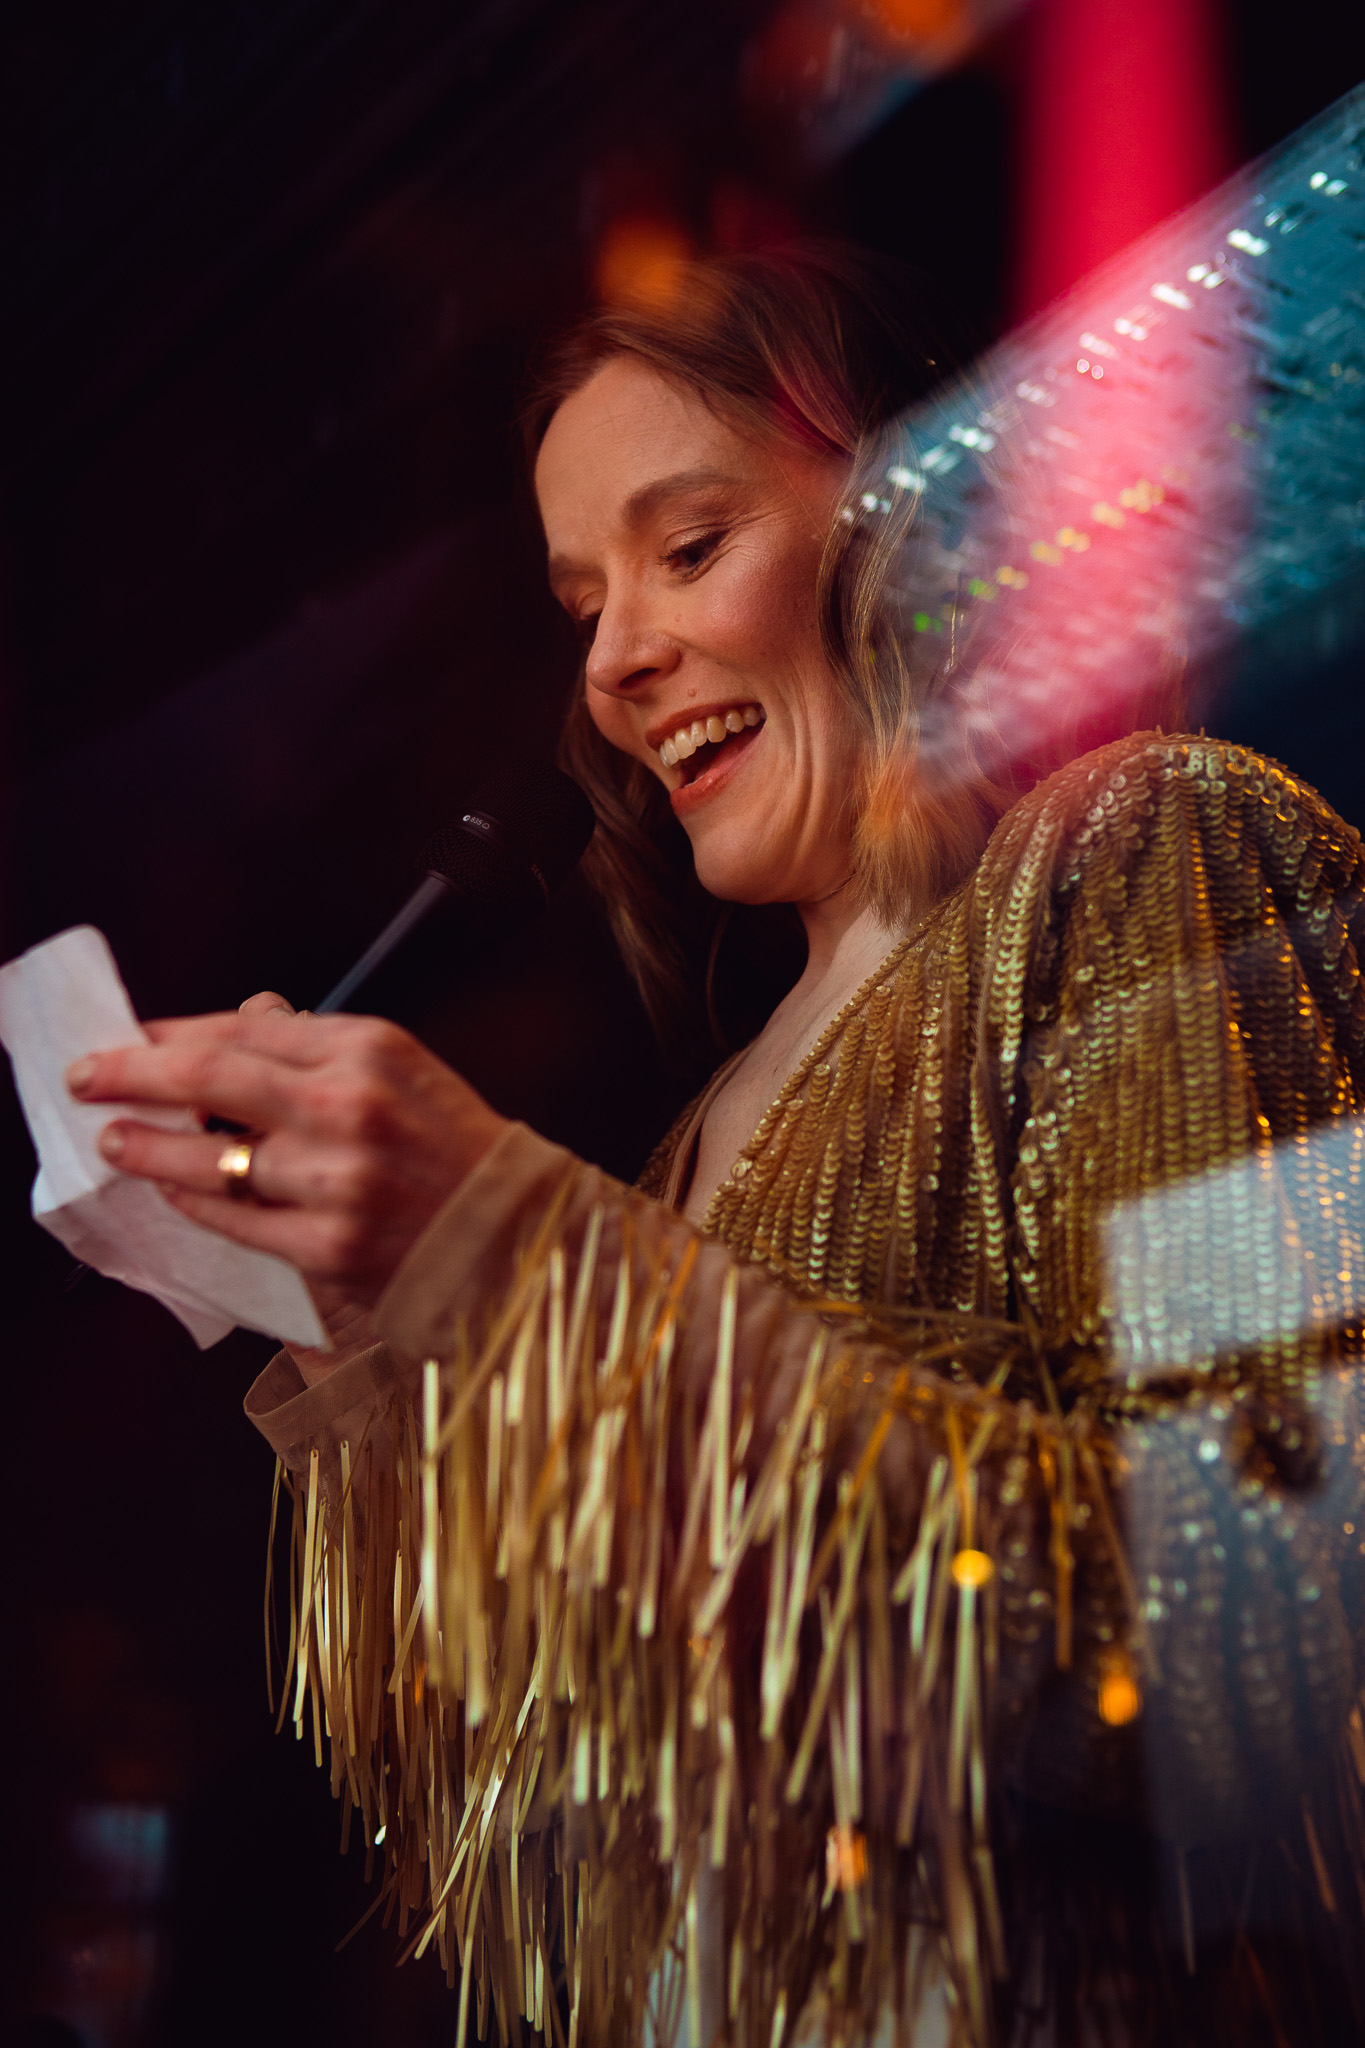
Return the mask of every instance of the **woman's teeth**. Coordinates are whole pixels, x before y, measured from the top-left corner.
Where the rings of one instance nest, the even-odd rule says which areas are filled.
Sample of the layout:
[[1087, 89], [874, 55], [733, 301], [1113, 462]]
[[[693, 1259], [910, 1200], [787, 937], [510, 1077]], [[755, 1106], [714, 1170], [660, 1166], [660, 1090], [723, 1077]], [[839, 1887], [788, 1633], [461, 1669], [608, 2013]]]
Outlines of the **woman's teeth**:
[[730, 735], [763, 723], [763, 713], [755, 703], [730, 709], [722, 715], [714, 714], [681, 727], [659, 747], [660, 759], [665, 766], [672, 767], [689, 758], [704, 745], [720, 743]]

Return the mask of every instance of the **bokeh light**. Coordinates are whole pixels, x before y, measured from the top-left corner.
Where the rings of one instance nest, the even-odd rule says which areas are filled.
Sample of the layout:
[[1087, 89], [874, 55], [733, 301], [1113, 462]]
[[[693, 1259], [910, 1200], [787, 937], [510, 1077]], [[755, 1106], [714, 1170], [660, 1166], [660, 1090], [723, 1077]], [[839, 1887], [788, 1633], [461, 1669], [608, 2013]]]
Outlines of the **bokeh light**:
[[963, 0], [863, 0], [864, 9], [873, 26], [897, 38], [912, 41], [934, 41], [963, 26], [967, 11]]
[[606, 304], [647, 306], [653, 309], [667, 309], [677, 298], [685, 265], [693, 252], [689, 239], [677, 223], [655, 216], [625, 216], [612, 223], [605, 232], [596, 257], [595, 280], [598, 295]]
[[957, 1552], [952, 1561], [951, 1571], [954, 1581], [959, 1587], [975, 1589], [985, 1585], [993, 1575], [994, 1567], [991, 1559], [985, 1552], [974, 1548], [966, 1548]]
[[1116, 1660], [1107, 1666], [1101, 1677], [1098, 1689], [1098, 1709], [1101, 1720], [1109, 1727], [1122, 1727], [1133, 1721], [1141, 1710], [1141, 1692], [1128, 1660], [1124, 1657]]
[[867, 1852], [866, 1839], [862, 1831], [848, 1824], [839, 1824], [829, 1829], [826, 1842], [826, 1881], [830, 1892], [841, 1892], [853, 1890], [865, 1883], [867, 1875]]

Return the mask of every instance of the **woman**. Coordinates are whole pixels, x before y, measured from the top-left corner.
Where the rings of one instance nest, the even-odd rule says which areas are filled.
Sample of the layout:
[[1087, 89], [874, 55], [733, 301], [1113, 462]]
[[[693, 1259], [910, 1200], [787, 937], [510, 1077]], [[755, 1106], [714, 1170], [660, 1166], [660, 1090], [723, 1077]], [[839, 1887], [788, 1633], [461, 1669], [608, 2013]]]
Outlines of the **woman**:
[[809, 953], [797, 985], [667, 1138], [634, 1193], [500, 1117], [404, 1032], [373, 1020], [296, 1016], [279, 997], [151, 1028], [152, 1043], [84, 1061], [70, 1084], [86, 1100], [189, 1103], [258, 1132], [249, 1152], [116, 1119], [105, 1152], [209, 1227], [294, 1261], [329, 1312], [333, 1351], [279, 1356], [247, 1401], [287, 1470], [297, 1513], [288, 1713], [330, 1748], [334, 1788], [387, 1861], [386, 1896], [421, 1947], [434, 1939], [482, 2026], [586, 2042], [673, 2037], [651, 2001], [685, 1999], [694, 2039], [914, 2038], [1333, 2040], [1357, 1993], [1362, 1866], [1357, 1653], [1360, 1230], [1354, 1204], [1365, 1011], [1355, 959], [1365, 872], [1356, 835], [1286, 772], [1231, 746], [1148, 733], [1103, 747], [1014, 801], [964, 762], [951, 790], [931, 784], [918, 743], [926, 715], [951, 720], [953, 677], [916, 671], [889, 624], [888, 581], [912, 505], [867, 528], [850, 512], [888, 424], [926, 374], [870, 265], [822, 252], [699, 266], [671, 320], [602, 315], [563, 345], [530, 415], [552, 584], [587, 643], [566, 753], [600, 807], [595, 869], [647, 997], [678, 1010], [684, 946], [707, 922], [669, 850], [679, 824], [709, 900], [797, 908]]

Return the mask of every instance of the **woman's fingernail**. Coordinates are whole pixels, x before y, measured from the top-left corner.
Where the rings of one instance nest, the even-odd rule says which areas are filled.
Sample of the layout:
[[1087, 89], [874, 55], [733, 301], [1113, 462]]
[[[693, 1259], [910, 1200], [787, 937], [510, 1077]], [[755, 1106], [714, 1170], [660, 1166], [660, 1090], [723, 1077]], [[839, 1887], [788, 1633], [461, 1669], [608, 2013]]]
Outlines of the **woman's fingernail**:
[[68, 1090], [74, 1094], [81, 1092], [89, 1083], [95, 1071], [96, 1061], [92, 1056], [88, 1056], [73, 1063], [67, 1070], [66, 1079]]
[[99, 1135], [99, 1148], [103, 1156], [109, 1160], [116, 1160], [123, 1154], [126, 1144], [125, 1135], [115, 1126], [109, 1126]]

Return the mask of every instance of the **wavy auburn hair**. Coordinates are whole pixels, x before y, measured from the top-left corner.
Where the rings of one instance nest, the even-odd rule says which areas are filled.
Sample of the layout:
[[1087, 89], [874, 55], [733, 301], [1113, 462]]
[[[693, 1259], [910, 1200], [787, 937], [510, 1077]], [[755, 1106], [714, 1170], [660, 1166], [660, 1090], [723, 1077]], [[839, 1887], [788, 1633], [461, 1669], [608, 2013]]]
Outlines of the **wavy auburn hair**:
[[[774, 252], [714, 258], [688, 265], [668, 309], [607, 308], [593, 313], [552, 345], [522, 413], [528, 457], [532, 464], [556, 408], [613, 356], [631, 355], [695, 394], [741, 434], [787, 441], [848, 464], [848, 488], [825, 544], [817, 588], [826, 661], [864, 742], [861, 787], [854, 792], [855, 874], [863, 897], [893, 929], [940, 897], [970, 871], [1010, 795], [971, 763], [962, 763], [949, 788], [914, 772], [924, 712], [952, 688], [949, 669], [929, 665], [897, 622], [893, 576], [913, 527], [916, 499], [900, 491], [874, 523], [857, 516], [864, 485], [883, 477], [894, 455], [893, 422], [940, 380], [946, 346], [925, 318], [929, 294], [912, 272], [868, 252], [828, 243], [804, 243]], [[660, 1037], [694, 1044], [698, 995], [703, 986], [713, 1029], [720, 1038], [711, 992], [716, 946], [729, 911], [699, 889], [686, 842], [655, 775], [605, 742], [590, 717], [581, 670], [562, 738], [561, 762], [590, 794], [600, 822], [584, 868], [604, 899], [619, 943]]]

